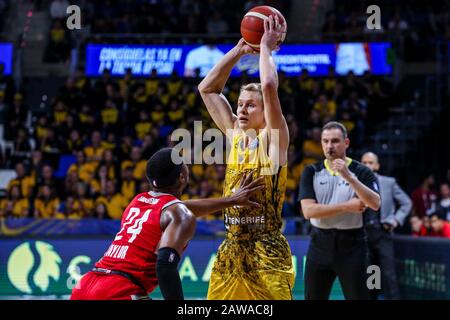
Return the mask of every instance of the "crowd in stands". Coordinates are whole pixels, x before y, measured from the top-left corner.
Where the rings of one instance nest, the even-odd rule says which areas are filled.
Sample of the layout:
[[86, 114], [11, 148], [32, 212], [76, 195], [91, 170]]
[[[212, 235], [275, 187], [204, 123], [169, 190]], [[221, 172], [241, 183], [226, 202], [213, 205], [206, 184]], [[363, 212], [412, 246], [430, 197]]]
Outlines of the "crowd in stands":
[[438, 191], [435, 190], [435, 178], [431, 175], [424, 178], [420, 186], [415, 189], [412, 193], [413, 211], [410, 220], [412, 234], [417, 237], [426, 236], [450, 238], [450, 168], [447, 173], [447, 177], [440, 184]]
[[[151, 1], [129, 0], [109, 0], [105, 1], [95, 0], [76, 0], [72, 1], [64, 0], [53, 0], [50, 4], [49, 10], [51, 19], [51, 25], [48, 38], [48, 43], [44, 56], [44, 62], [65, 62], [69, 59], [71, 47], [75, 46], [75, 40], [73, 34], [65, 27], [66, 9], [72, 3], [81, 7], [83, 32], [87, 35], [91, 35], [88, 41], [93, 42], [99, 41], [95, 35], [99, 34], [112, 36], [116, 34], [140, 34], [139, 38], [131, 38], [133, 43], [145, 42], [150, 43], [161, 41], [161, 35], [171, 35], [178, 34], [193, 35], [204, 34], [213, 38], [222, 34], [240, 34], [240, 23], [245, 12], [256, 5], [270, 5], [279, 9], [283, 12], [289, 12], [290, 0], [262, 0], [234, 1], [216, 0], [212, 1], [194, 0], [159, 0]], [[146, 34], [159, 35], [156, 37], [141, 36]], [[129, 40], [120, 37], [121, 44]], [[108, 41], [115, 41], [110, 37]], [[196, 41], [199, 38], [190, 41]]]
[[[51, 218], [81, 218], [85, 217], [119, 219], [123, 210], [134, 195], [149, 189], [145, 176], [145, 164], [150, 155], [161, 147], [175, 144], [170, 138], [170, 133], [177, 128], [187, 128], [193, 135], [194, 121], [201, 120], [203, 130], [214, 126], [199, 96], [196, 87], [200, 79], [182, 79], [175, 73], [168, 79], [158, 78], [155, 69], [147, 79], [134, 78], [129, 71], [122, 79], [112, 78], [107, 68], [99, 79], [88, 79], [80, 68], [74, 78], [69, 78], [53, 100], [51, 110], [31, 115], [34, 120], [31, 127], [24, 126], [29, 115], [21, 94], [16, 93], [6, 118], [6, 138], [13, 141], [14, 148], [3, 165], [15, 168], [17, 177], [9, 182], [6, 195], [0, 203], [0, 216]], [[336, 119], [344, 123], [357, 147], [358, 138], [365, 129], [366, 118], [374, 99], [384, 95], [379, 80], [368, 75], [358, 78], [351, 73], [345, 77], [336, 77], [330, 68], [330, 76], [323, 78], [310, 78], [305, 70], [298, 78], [288, 78], [280, 73], [280, 96], [290, 131], [291, 141], [288, 158], [289, 173], [283, 216], [288, 217], [298, 217], [297, 190], [301, 173], [304, 167], [323, 158], [320, 140], [320, 129], [324, 122]], [[191, 181], [182, 198], [220, 197], [226, 168], [222, 165], [211, 166], [195, 164], [191, 167]], [[449, 217], [449, 184], [442, 184], [439, 198], [431, 189], [432, 178], [427, 178], [421, 187], [412, 194], [414, 205], [414, 216], [423, 219], [437, 212], [439, 217], [443, 216], [442, 210], [446, 210], [446, 221]], [[236, 105], [240, 84], [255, 80], [245, 77], [230, 80], [224, 91], [232, 105]], [[69, 159], [69, 164], [61, 173], [62, 159]], [[412, 218], [411, 223], [415, 227], [416, 218]], [[361, 95], [373, 91], [373, 95]]]
[[[373, 41], [388, 40], [403, 47], [402, 54], [405, 61], [421, 61], [435, 57], [436, 40], [443, 40], [448, 41], [450, 37], [450, 6], [448, 1], [438, 0], [430, 2], [418, 0], [393, 2], [388, 0], [374, 1], [356, 1], [336, 0], [332, 9], [326, 15], [322, 28], [322, 41], [363, 41], [369, 39]], [[380, 8], [381, 30], [369, 30], [366, 23], [369, 16], [366, 12], [368, 7], [375, 4]]]
[[[121, 78], [112, 77], [106, 68], [100, 78], [88, 78], [81, 67], [74, 77], [68, 78], [55, 97], [51, 97], [51, 109], [31, 112], [25, 104], [23, 94], [8, 87], [9, 78], [0, 74], [0, 87], [11, 91], [12, 98], [3, 102], [6, 111], [3, 122], [5, 139], [12, 142], [13, 149], [2, 157], [1, 168], [14, 168], [17, 177], [9, 182], [6, 193], [0, 202], [0, 217], [72, 218], [77, 219], [88, 217], [103, 219], [119, 219], [123, 210], [134, 195], [150, 190], [145, 175], [146, 160], [159, 148], [176, 144], [170, 137], [174, 129], [185, 128], [193, 135], [194, 121], [202, 121], [201, 131], [215, 126], [199, 96], [197, 88], [200, 78], [181, 78], [174, 72], [170, 78], [159, 78], [155, 70], [146, 78], [134, 78], [130, 70]], [[358, 78], [350, 72], [347, 76], [339, 77], [330, 69], [329, 76], [322, 78], [311, 78], [305, 69], [296, 79], [279, 73], [280, 97], [290, 132], [291, 142], [288, 157], [288, 176], [286, 196], [283, 212], [284, 217], [299, 217], [297, 200], [298, 184], [304, 167], [323, 158], [320, 140], [320, 128], [326, 122], [334, 120], [343, 121], [349, 132], [353, 150], [361, 147], [368, 123], [375, 123], [373, 109], [378, 111], [390, 89], [383, 79], [367, 74]], [[411, 225], [416, 228], [418, 218], [425, 226], [418, 231], [418, 235], [434, 235], [441, 231], [425, 232], [427, 218], [448, 221], [450, 196], [448, 184], [441, 184], [439, 196], [433, 190], [434, 179], [428, 176], [419, 188], [412, 193], [414, 209]], [[221, 197], [226, 166], [192, 164], [190, 184], [181, 198]], [[245, 74], [241, 78], [231, 78], [224, 91], [232, 106], [236, 106], [241, 84], [256, 81]], [[435, 224], [439, 230], [447, 230], [447, 222]], [[8, 96], [0, 91], [0, 98]]]
[[[197, 92], [198, 78], [181, 78], [174, 72], [170, 78], [159, 78], [155, 69], [148, 78], [134, 78], [130, 70], [121, 78], [112, 77], [106, 68], [99, 79], [87, 78], [81, 67], [73, 78], [68, 78], [56, 97], [52, 97], [51, 110], [30, 114], [21, 93], [16, 93], [5, 119], [5, 139], [13, 141], [13, 150], [6, 157], [5, 167], [15, 168], [18, 178], [11, 182], [6, 199], [28, 199], [29, 211], [13, 210], [3, 210], [3, 215], [49, 217], [65, 211], [65, 216], [83, 216], [116, 218], [133, 195], [148, 188], [145, 176], [145, 163], [152, 153], [161, 147], [176, 144], [170, 140], [170, 133], [177, 128], [185, 128], [191, 131], [193, 136], [194, 121], [201, 120], [203, 130], [214, 126]], [[280, 96], [290, 130], [291, 144], [289, 151], [289, 175], [284, 214], [288, 216], [298, 216], [296, 196], [300, 174], [305, 166], [323, 158], [320, 140], [320, 129], [324, 122], [335, 119], [343, 122], [347, 127], [356, 148], [366, 129], [365, 123], [378, 99], [384, 99], [386, 85], [383, 80], [367, 74], [359, 78], [351, 73], [344, 77], [337, 77], [331, 68], [330, 75], [324, 78], [311, 78], [305, 69], [298, 78], [290, 78], [280, 73]], [[223, 166], [191, 165], [192, 179], [184, 198], [221, 196], [225, 170]], [[242, 78], [231, 79], [224, 91], [232, 105], [236, 106], [241, 84], [255, 81], [244, 74]], [[62, 168], [64, 161], [74, 162], [67, 168]], [[40, 201], [50, 204], [44, 211]], [[25, 124], [31, 117], [32, 123], [28, 128]], [[12, 185], [19, 185], [18, 191], [13, 189]]]

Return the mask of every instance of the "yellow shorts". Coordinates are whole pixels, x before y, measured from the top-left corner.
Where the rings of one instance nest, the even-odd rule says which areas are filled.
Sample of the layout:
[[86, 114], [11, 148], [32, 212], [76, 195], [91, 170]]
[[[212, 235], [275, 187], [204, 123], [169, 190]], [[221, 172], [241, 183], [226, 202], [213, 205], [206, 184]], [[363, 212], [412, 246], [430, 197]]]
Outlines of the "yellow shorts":
[[207, 299], [210, 300], [292, 300], [292, 290], [294, 283], [294, 277], [293, 273], [288, 273], [282, 274], [278, 272], [260, 271], [260, 277], [255, 281], [250, 281], [237, 277], [230, 276], [224, 279], [219, 275], [212, 273], [209, 285]]
[[295, 280], [294, 268], [292, 262], [292, 257], [289, 245], [284, 237], [280, 233], [265, 239], [242, 241], [236, 241], [226, 238], [219, 248], [211, 275], [208, 291], [207, 299], [212, 300], [292, 300], [292, 290]]

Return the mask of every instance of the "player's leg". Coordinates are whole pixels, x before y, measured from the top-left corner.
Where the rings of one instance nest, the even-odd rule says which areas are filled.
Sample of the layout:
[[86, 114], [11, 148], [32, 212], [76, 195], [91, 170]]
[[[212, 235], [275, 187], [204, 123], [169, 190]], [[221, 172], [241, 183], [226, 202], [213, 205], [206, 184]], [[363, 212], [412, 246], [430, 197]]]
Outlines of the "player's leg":
[[90, 293], [90, 289], [94, 283], [97, 279], [97, 277], [91, 272], [86, 273], [88, 274], [83, 275], [76, 285], [72, 290], [72, 294], [71, 295], [70, 300], [89, 300]]
[[261, 300], [261, 299], [276, 300], [293, 300], [292, 290], [294, 286], [295, 280], [294, 274], [292, 269], [292, 272], [288, 271], [287, 272], [275, 271], [267, 272], [269, 271], [261, 271], [261, 277], [262, 289], [256, 299]]
[[92, 272], [85, 274], [72, 291], [71, 300], [135, 300], [143, 298], [149, 296], [136, 285], [124, 277], [119, 275], [109, 275], [99, 274]]
[[254, 299], [254, 294], [248, 287], [245, 282], [239, 277], [232, 274], [226, 274], [218, 272], [213, 270], [211, 274], [208, 290], [207, 296], [207, 300], [249, 300]]

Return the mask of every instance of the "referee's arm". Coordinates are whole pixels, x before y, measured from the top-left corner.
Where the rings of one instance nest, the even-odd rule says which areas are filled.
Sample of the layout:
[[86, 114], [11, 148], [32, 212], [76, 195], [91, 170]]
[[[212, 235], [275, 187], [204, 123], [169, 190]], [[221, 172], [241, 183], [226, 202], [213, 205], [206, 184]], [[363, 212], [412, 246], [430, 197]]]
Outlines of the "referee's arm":
[[363, 168], [361, 173], [357, 176], [350, 175], [348, 170], [345, 165], [341, 170], [338, 169], [342, 176], [350, 185], [354, 190], [358, 197], [360, 199], [370, 208], [375, 211], [379, 210], [381, 203], [381, 199], [379, 193], [378, 182], [376, 177], [371, 170], [367, 168]]
[[351, 212], [360, 213], [364, 211], [365, 207], [363, 202], [356, 198], [350, 200], [342, 203], [329, 205], [322, 204], [318, 204], [317, 201], [313, 185], [314, 170], [312, 166], [307, 166], [302, 173], [301, 178], [299, 192], [299, 198], [303, 215], [306, 219], [315, 218], [324, 218]]

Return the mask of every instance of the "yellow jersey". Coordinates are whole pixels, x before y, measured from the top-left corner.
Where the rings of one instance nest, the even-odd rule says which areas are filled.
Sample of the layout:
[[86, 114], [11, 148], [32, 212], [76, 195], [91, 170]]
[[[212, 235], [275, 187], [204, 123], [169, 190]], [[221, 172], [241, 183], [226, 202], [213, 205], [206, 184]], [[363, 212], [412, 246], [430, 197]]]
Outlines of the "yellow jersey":
[[285, 194], [287, 175], [287, 166], [276, 167], [269, 158], [267, 138], [262, 133], [246, 146], [244, 134], [237, 134], [233, 137], [227, 165], [223, 196], [230, 196], [239, 188], [241, 180], [244, 174], [254, 170], [253, 175], [254, 179], [260, 176], [264, 176], [265, 189], [256, 193], [253, 200], [260, 204], [260, 208], [243, 207], [235, 206], [223, 210], [226, 233], [225, 239], [219, 248], [212, 272], [208, 292], [208, 299], [216, 300], [281, 299], [292, 299], [292, 289], [295, 279], [291, 252], [288, 242], [281, 232], [282, 222], [281, 213]]

